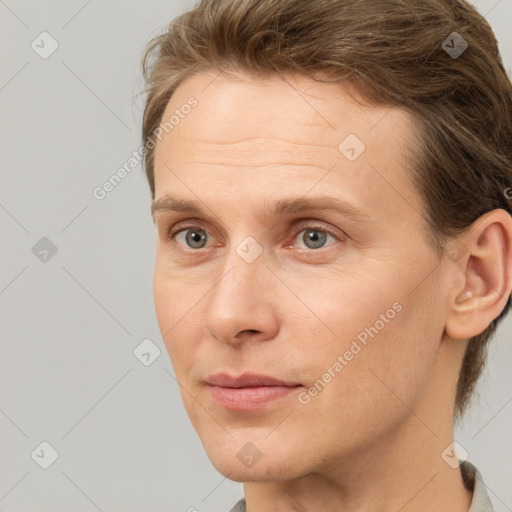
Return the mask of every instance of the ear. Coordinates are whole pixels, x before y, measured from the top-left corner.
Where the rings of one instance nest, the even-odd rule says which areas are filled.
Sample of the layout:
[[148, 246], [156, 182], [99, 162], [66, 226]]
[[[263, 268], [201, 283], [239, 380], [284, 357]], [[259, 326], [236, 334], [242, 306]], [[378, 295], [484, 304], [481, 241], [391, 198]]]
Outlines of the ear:
[[454, 274], [458, 274], [454, 281], [458, 283], [449, 300], [449, 308], [445, 328], [446, 335], [453, 339], [468, 339], [482, 333], [488, 326], [503, 310], [512, 289], [512, 216], [503, 209], [495, 209], [479, 217], [447, 252], [447, 263], [453, 265]]

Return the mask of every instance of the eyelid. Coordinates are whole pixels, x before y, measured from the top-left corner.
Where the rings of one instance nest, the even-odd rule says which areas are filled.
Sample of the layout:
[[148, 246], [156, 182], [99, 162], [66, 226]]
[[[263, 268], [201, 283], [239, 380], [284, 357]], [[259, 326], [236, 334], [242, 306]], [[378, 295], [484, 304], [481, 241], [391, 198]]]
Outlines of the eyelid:
[[178, 227], [174, 226], [172, 226], [169, 230], [168, 228], [167, 235], [168, 239], [172, 238], [177, 234], [183, 231], [186, 231], [187, 229], [198, 228], [206, 232], [211, 235], [210, 231], [206, 230], [203, 225], [199, 223], [191, 223], [189, 224], [179, 225]]

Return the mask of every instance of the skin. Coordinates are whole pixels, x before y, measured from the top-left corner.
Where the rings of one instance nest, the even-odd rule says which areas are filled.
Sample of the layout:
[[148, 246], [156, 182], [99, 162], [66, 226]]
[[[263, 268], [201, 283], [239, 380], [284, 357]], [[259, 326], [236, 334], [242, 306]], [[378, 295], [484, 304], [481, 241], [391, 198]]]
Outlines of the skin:
[[[193, 95], [199, 105], [157, 144], [155, 156], [155, 200], [168, 196], [198, 202], [204, 213], [177, 212], [159, 208], [153, 212], [157, 231], [154, 297], [159, 326], [175, 371], [186, 411], [215, 469], [232, 480], [243, 482], [248, 512], [279, 511], [468, 511], [473, 493], [464, 488], [459, 468], [450, 466], [440, 455], [453, 440], [453, 410], [456, 383], [468, 338], [481, 332], [502, 310], [512, 287], [512, 219], [504, 210], [494, 210], [481, 217], [456, 241], [459, 257], [439, 259], [426, 241], [423, 202], [408, 178], [407, 150], [414, 144], [414, 121], [401, 109], [364, 104], [347, 86], [319, 83], [297, 76], [257, 78], [205, 72], [186, 79], [175, 91], [162, 118], [167, 119]], [[214, 402], [204, 379], [220, 371], [236, 376], [249, 371], [301, 384], [295, 392], [256, 411], [231, 411]], [[403, 307], [306, 405], [298, 400], [350, 347], [357, 335], [372, 325], [397, 302]], [[365, 220], [326, 210], [307, 210], [273, 216], [266, 207], [281, 199], [333, 196], [347, 200], [365, 216]], [[350, 134], [356, 134], [367, 148], [355, 161], [349, 161], [337, 147]], [[250, 235], [264, 251], [250, 264], [237, 253], [237, 245]], [[249, 468], [236, 454], [250, 441], [262, 457]], [[187, 246], [186, 229], [191, 227], [193, 233], [206, 236], [205, 247]], [[339, 240], [318, 230], [320, 248], [306, 238], [312, 228], [332, 230]], [[168, 240], [169, 229], [185, 229]]]

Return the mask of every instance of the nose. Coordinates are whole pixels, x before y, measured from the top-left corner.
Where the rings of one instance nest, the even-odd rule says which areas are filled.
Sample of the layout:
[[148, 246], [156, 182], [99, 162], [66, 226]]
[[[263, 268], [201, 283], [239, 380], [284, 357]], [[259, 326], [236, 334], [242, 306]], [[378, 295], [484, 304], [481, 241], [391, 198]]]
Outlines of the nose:
[[232, 254], [227, 258], [223, 274], [209, 294], [209, 302], [204, 321], [204, 328], [206, 333], [219, 341], [232, 344], [238, 344], [244, 340], [262, 341], [274, 338], [279, 330], [276, 306], [276, 277], [267, 267], [265, 258], [263, 253], [254, 261], [246, 260], [233, 249]]

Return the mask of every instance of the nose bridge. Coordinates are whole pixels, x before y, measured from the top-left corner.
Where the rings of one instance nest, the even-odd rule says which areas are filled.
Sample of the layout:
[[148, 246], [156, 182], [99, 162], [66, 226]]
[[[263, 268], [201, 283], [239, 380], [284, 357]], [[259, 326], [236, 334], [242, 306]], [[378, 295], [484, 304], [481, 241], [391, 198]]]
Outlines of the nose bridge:
[[263, 274], [267, 271], [263, 248], [253, 237], [247, 236], [240, 242], [232, 247], [227, 257], [223, 267], [224, 271], [221, 278], [213, 291], [216, 299], [240, 302], [246, 302], [248, 298], [256, 300], [257, 296], [256, 284], [263, 282]]
[[269, 311], [265, 302], [265, 288], [262, 284], [269, 278], [264, 274], [269, 272], [267, 268], [263, 248], [253, 237], [246, 237], [231, 249], [224, 262], [222, 274], [211, 292], [211, 297], [205, 319], [205, 326], [214, 337], [226, 340], [233, 339], [240, 331], [249, 330], [264, 330], [271, 322], [270, 318], [262, 318], [268, 316]]

